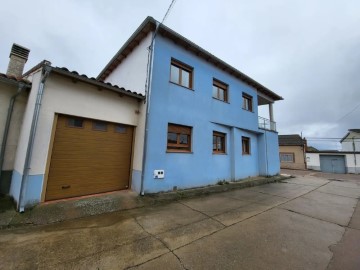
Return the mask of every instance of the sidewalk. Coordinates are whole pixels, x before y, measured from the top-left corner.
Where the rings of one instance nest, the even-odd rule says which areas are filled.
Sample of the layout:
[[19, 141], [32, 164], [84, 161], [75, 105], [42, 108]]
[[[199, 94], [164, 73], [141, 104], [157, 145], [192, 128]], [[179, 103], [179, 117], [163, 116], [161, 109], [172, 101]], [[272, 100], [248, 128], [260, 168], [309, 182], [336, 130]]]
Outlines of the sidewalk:
[[31, 225], [42, 225], [54, 223], [107, 213], [145, 207], [192, 197], [203, 196], [210, 194], [221, 192], [266, 184], [280, 181], [289, 178], [286, 176], [277, 176], [269, 178], [261, 177], [256, 177], [234, 182], [226, 182], [216, 185], [192, 189], [180, 190], [173, 192], [150, 194], [144, 196], [140, 196], [136, 193], [132, 191], [122, 191], [73, 199], [62, 200], [40, 204], [31, 209], [26, 210], [24, 213], [17, 213], [14, 208], [10, 206], [9, 201], [3, 200], [6, 205], [0, 209], [0, 229]]

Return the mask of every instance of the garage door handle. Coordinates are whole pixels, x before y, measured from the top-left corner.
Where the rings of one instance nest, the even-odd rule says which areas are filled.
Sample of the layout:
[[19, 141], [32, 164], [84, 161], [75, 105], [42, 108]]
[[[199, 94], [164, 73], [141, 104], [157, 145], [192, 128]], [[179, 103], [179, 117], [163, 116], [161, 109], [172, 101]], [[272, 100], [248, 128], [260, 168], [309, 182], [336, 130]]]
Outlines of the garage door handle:
[[61, 189], [67, 189], [71, 187], [70, 185], [66, 185], [61, 187], [63, 188]]

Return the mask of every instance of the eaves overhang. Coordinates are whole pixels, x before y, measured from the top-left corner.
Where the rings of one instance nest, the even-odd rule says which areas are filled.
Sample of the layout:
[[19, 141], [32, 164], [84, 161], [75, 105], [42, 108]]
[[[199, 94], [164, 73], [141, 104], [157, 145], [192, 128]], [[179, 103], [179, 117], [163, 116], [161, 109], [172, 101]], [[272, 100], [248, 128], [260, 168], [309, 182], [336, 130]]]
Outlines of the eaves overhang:
[[146, 98], [143, 95], [126, 89], [122, 87], [120, 87], [116, 85], [112, 85], [111, 83], [107, 83], [101, 82], [97, 80], [94, 78], [90, 78], [85, 75], [81, 75], [75, 71], [69, 71], [68, 69], [64, 68], [55, 67], [51, 67], [51, 73], [53, 73], [61, 75], [70, 78], [74, 80], [83, 82], [97, 87], [100, 89], [104, 89], [116, 92], [122, 95], [123, 95], [135, 98], [139, 100], [143, 100]]
[[157, 33], [166, 38], [170, 39], [175, 43], [183, 47], [187, 50], [192, 52], [199, 57], [214, 65], [220, 69], [241, 80], [247, 84], [253, 87], [258, 91], [271, 98], [275, 101], [282, 100], [284, 99], [274, 92], [238, 70], [197, 45], [171, 29], [161, 24], [151, 17], [147, 17], [134, 33], [120, 49], [100, 73], [97, 78], [99, 80], [105, 81], [108, 76], [133, 50], [136, 46], [140, 44], [141, 40], [147, 36], [150, 31], [155, 31], [157, 24], [159, 28]]

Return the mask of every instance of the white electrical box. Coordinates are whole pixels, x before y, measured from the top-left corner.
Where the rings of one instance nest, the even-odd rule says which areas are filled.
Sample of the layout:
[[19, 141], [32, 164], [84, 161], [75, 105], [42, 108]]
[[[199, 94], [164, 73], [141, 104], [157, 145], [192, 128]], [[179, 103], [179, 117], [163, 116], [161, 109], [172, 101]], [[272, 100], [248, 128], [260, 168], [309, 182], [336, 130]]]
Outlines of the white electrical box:
[[165, 176], [164, 170], [154, 170], [154, 179], [163, 179]]

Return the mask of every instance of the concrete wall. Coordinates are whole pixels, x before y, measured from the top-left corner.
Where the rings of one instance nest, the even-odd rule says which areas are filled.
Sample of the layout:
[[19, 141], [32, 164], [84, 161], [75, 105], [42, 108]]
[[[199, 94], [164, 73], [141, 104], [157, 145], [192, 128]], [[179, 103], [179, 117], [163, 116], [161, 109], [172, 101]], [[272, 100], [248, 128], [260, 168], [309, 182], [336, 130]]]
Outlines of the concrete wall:
[[111, 74], [107, 77], [105, 81], [125, 88], [132, 91], [139, 93], [145, 94], [145, 84], [147, 72], [148, 54], [148, 48], [150, 44], [152, 37], [152, 32], [149, 32], [146, 38], [144, 38], [136, 48], [123, 60], [119, 66], [115, 68]]
[[[41, 201], [44, 196], [46, 185], [44, 178], [48, 156], [49, 146], [54, 119], [56, 113], [65, 114], [106, 121], [121, 123], [134, 126], [138, 126], [139, 115], [136, 111], [140, 109], [141, 105], [136, 99], [124, 96], [120, 97], [117, 93], [105, 90], [101, 91], [91, 85], [79, 82], [74, 83], [71, 79], [50, 73], [45, 85], [44, 95], [37, 128], [31, 165], [30, 175], [26, 184], [26, 196], [25, 201], [27, 205], [32, 205]], [[31, 93], [26, 111], [23, 131], [20, 140], [15, 167], [16, 172], [13, 177], [11, 189], [11, 194], [17, 202], [18, 201], [20, 188], [20, 183], [24, 167], [24, 162], [29, 135], [30, 126], [34, 108], [34, 97], [37, 91], [39, 76], [34, 76], [33, 84], [35, 87]], [[142, 159], [135, 152], [133, 168], [141, 168], [137, 161]], [[137, 128], [134, 132], [138, 132]]]
[[306, 169], [305, 162], [304, 151], [302, 146], [279, 146], [280, 155], [282, 153], [290, 153], [294, 155], [294, 162], [280, 162], [281, 168], [288, 169]]
[[318, 153], [306, 153], [306, 157], [307, 167], [309, 170], [315, 170], [320, 171], [320, 157]]
[[[145, 192], [154, 192], [171, 190], [175, 188], [188, 188], [213, 184], [221, 180], [241, 179], [246, 177], [259, 175], [259, 161], [258, 136], [264, 132], [258, 130], [257, 96], [256, 90], [239, 80], [163, 37], [158, 35], [156, 39], [155, 47], [151, 97], [150, 104], [149, 128], [144, 182]], [[167, 134], [168, 122], [192, 127], [192, 153], [173, 153], [167, 152]], [[170, 65], [172, 57], [193, 67], [193, 89], [188, 89], [170, 82]], [[212, 98], [212, 91], [213, 77], [229, 84], [228, 103], [223, 102]], [[227, 146], [226, 154], [212, 154], [212, 139], [213, 131], [225, 133]], [[242, 91], [253, 97], [254, 112], [242, 110]], [[241, 136], [251, 137], [251, 155], [242, 155]], [[156, 168], [165, 170], [165, 180], [153, 179], [153, 172]], [[276, 138], [271, 136], [276, 151], [274, 159], [278, 164], [277, 133]], [[280, 167], [275, 164], [276, 169], [272, 170], [278, 172]], [[274, 151], [269, 145], [269, 151]]]
[[336, 153], [306, 153], [306, 157], [308, 169], [317, 170], [317, 171], [321, 171], [320, 166], [320, 155], [341, 155], [345, 156], [345, 160], [346, 168], [347, 173], [360, 173], [360, 154], [344, 154], [340, 152]]
[[354, 173], [359, 174], [360, 172], [360, 154], [346, 154], [346, 160], [347, 172], [350, 173]]
[[[7, 144], [5, 150], [4, 160], [3, 165], [1, 169], [0, 188], [0, 193], [5, 194], [9, 192], [12, 174], [14, 167], [15, 156], [20, 132], [25, 109], [28, 97], [28, 91], [24, 90], [16, 99], [13, 109], [9, 131], [7, 139]], [[0, 148], [1, 150], [3, 138], [6, 120], [8, 115], [8, 110], [11, 97], [17, 93], [18, 89], [17, 85], [11, 85], [6, 83], [0, 82]]]

